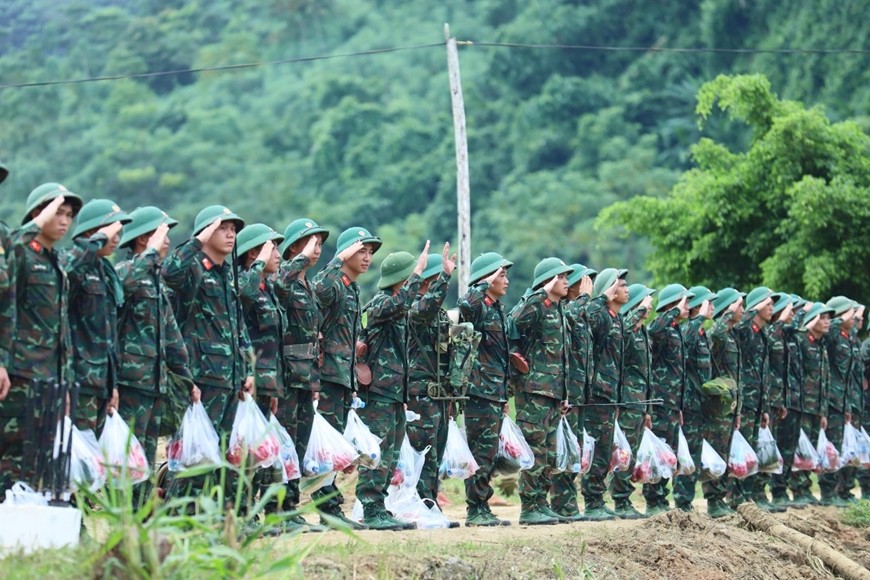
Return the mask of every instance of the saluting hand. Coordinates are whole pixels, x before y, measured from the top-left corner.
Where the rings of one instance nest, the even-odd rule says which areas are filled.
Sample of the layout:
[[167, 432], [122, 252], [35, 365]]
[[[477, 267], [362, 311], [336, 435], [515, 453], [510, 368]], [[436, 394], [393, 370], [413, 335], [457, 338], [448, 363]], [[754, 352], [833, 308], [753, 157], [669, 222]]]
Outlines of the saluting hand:
[[555, 276], [547, 282], [543, 287], [544, 291], [548, 294], [552, 293], [553, 289], [558, 281], [558, 276]]
[[422, 275], [423, 271], [425, 270], [428, 259], [428, 255], [430, 246], [430, 242], [428, 239], [425, 244], [422, 252], [418, 258], [417, 263], [413, 272], [418, 276]]
[[450, 243], [446, 242], [442, 250], [442, 267], [444, 272], [450, 277], [455, 269], [457, 256], [455, 253], [449, 257]]
[[4, 367], [0, 367], [0, 401], [5, 400], [11, 387], [11, 382], [8, 375], [7, 369]]
[[505, 270], [503, 269], [505, 268], [500, 266], [495, 272], [485, 279], [486, 283], [492, 284]]
[[642, 301], [640, 305], [640, 308], [645, 308], [648, 312], [651, 308], [652, 302], [652, 297], [650, 296], [646, 296]]
[[610, 287], [604, 290], [603, 294], [608, 302], [611, 302], [615, 297], [618, 288], [619, 282], [618, 278]]
[[362, 249], [364, 245], [360, 240], [356, 240], [347, 248], [338, 254], [337, 257], [343, 262], [347, 261], [351, 257]]
[[593, 283], [591, 277], [587, 275], [582, 277], [580, 282], [579, 291], [580, 295], [591, 295], [593, 287]]
[[262, 246], [256, 260], [264, 263], [268, 263], [271, 258], [274, 247], [274, 243], [270, 240], [267, 240]]
[[123, 225], [120, 221], [116, 221], [101, 228], [97, 230], [97, 234], [105, 234], [110, 241], [122, 230]]
[[33, 220], [36, 225], [41, 229], [43, 228], [49, 220], [55, 217], [59, 208], [64, 202], [65, 198], [62, 196], [58, 196], [51, 201]]
[[222, 220], [217, 219], [201, 231], [196, 237], [199, 242], [204, 245], [210, 240], [216, 230], [221, 226]]
[[162, 251], [170, 227], [164, 223], [157, 227], [150, 237], [147, 244], [147, 249], [153, 249], [158, 252]]
[[314, 254], [318, 240], [318, 236], [314, 235], [310, 235], [307, 242], [303, 248], [300, 253], [310, 261]]

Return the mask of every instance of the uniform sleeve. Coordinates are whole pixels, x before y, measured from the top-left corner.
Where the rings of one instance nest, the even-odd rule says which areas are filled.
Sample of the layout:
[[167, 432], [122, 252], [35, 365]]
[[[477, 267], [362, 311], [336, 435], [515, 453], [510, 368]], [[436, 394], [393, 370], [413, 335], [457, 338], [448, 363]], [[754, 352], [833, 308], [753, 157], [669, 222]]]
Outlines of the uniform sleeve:
[[464, 296], [460, 299], [459, 304], [461, 319], [466, 322], [470, 322], [476, 328], [480, 328], [485, 317], [486, 313], [485, 302], [486, 290], [490, 287], [486, 281], [469, 288]]
[[257, 302], [259, 295], [261, 283], [265, 280], [265, 263], [258, 260], [252, 263], [251, 268], [239, 272], [239, 292], [243, 302]]
[[603, 296], [590, 300], [586, 308], [586, 316], [593, 339], [593, 343], [598, 343], [605, 338], [610, 329], [611, 321], [609, 312], [607, 311], [606, 300]]
[[643, 318], [649, 310], [645, 307], [640, 306], [630, 311], [626, 316], [625, 321], [625, 326], [629, 328], [634, 328]]
[[189, 354], [179, 328], [172, 308], [168, 301], [164, 300], [163, 313], [163, 334], [165, 338], [166, 360], [168, 369], [179, 378], [183, 383], [188, 384], [188, 392], [194, 383], [189, 367]]
[[649, 333], [654, 339], [664, 332], [668, 330], [678, 318], [680, 312], [678, 308], [673, 308], [668, 311], [656, 317], [649, 325]]
[[98, 252], [108, 243], [108, 237], [104, 234], [100, 233], [96, 233], [88, 238], [79, 237], [75, 240], [73, 246], [61, 254], [61, 267], [70, 274], [71, 280], [75, 278], [77, 272], [82, 267], [94, 264], [99, 259]]
[[124, 290], [125, 298], [127, 297], [137, 288], [141, 281], [147, 279], [155, 269], [159, 267], [159, 255], [156, 249], [149, 249], [132, 257], [132, 259], [121, 262], [116, 265], [116, 270], [120, 281]]
[[328, 263], [326, 267], [318, 273], [314, 280], [314, 291], [321, 309], [327, 309], [333, 305], [339, 294], [339, 285], [343, 284], [341, 280], [342, 273], [341, 268], [343, 263], [340, 259], [336, 257]]
[[371, 306], [368, 310], [368, 324], [376, 324], [401, 318], [407, 313], [422, 282], [422, 278], [416, 274], [412, 274], [399, 289], [395, 294], [388, 295], [385, 300], [381, 300]]
[[10, 239], [4, 224], [0, 224], [0, 258], [2, 258], [2, 287], [0, 287], [0, 367], [8, 368], [11, 363], [11, 353], [14, 340], [14, 331], [16, 327], [16, 288], [17, 272], [15, 256], [11, 249]]
[[201, 278], [204, 267], [199, 260], [202, 250], [202, 245], [197, 238], [192, 238], [180, 246], [172, 253], [168, 257], [163, 266], [163, 276], [168, 286], [175, 292], [179, 294], [189, 293], [191, 289]]
[[282, 261], [275, 277], [275, 293], [281, 303], [285, 302], [290, 298], [292, 285], [298, 278], [300, 274], [308, 263], [308, 258], [300, 254], [291, 260], [286, 260]]
[[530, 294], [518, 308], [511, 312], [511, 318], [517, 330], [523, 335], [529, 333], [530, 330], [539, 325], [544, 313], [544, 300], [546, 297], [545, 291], [541, 290]]
[[428, 325], [434, 321], [438, 316], [446, 296], [449, 284], [450, 278], [443, 270], [436, 279], [431, 283], [428, 292], [414, 302], [410, 312], [410, 317], [415, 323]]

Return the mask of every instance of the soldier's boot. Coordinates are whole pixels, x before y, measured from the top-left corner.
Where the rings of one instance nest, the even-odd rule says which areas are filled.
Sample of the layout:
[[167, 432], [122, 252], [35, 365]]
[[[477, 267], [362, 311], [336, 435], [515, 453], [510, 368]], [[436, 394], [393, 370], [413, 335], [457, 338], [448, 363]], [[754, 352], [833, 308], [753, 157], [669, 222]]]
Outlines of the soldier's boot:
[[[574, 521], [580, 521], [571, 517], [563, 516], [551, 509], [549, 505], [543, 504], [545, 505], [539, 505], [536, 507], [537, 511], [551, 518], [555, 518], [558, 523], [570, 523]], [[579, 512], [577, 515], [579, 516]]]
[[496, 525], [501, 526], [510, 526], [511, 522], [507, 520], [500, 519], [493, 513], [488, 503], [482, 506], [483, 511], [492, 519], [497, 522]]
[[363, 524], [370, 530], [389, 531], [401, 531], [404, 525], [390, 517], [388, 513], [384, 510], [372, 510], [371, 514], [367, 509], [366, 515], [363, 520]]
[[589, 521], [602, 521], [613, 520], [617, 517], [615, 513], [605, 507], [603, 500], [600, 499], [596, 500], [587, 500], [584, 515]]
[[400, 526], [401, 530], [413, 530], [417, 529], [417, 524], [413, 522], [405, 522], [396, 518], [391, 512], [387, 511], [387, 517], [391, 520], [396, 524]]
[[774, 494], [770, 503], [776, 507], [785, 509], [789, 507], [793, 507], [792, 504], [787, 495], [782, 494]]
[[821, 505], [819, 501], [811, 492], [804, 490], [794, 493], [794, 501], [798, 502], [804, 506], [814, 506]]
[[690, 503], [689, 503], [680, 502], [676, 504], [676, 508], [683, 512], [688, 513], [694, 512], [694, 508], [692, 504]]
[[736, 512], [728, 506], [722, 499], [712, 499], [708, 500], [707, 509], [707, 513], [711, 518], [716, 519], [732, 515]]
[[568, 522], [576, 522], [587, 521], [587, 518], [579, 512], [579, 509], [575, 508], [573, 512], [566, 509], [556, 509], [547, 507], [549, 516], [550, 511], [561, 520], [566, 520]]
[[466, 527], [473, 527], [478, 526], [483, 527], [500, 526], [500, 520], [486, 510], [482, 509], [482, 506], [469, 506], [467, 510]]
[[329, 528], [349, 528], [355, 531], [365, 530], [369, 527], [364, 523], [356, 522], [346, 517], [338, 506], [330, 506], [321, 510], [320, 515], [320, 524]]
[[628, 520], [642, 519], [648, 516], [640, 512], [632, 505], [631, 501], [626, 499], [615, 502], [615, 506], [614, 513], [618, 518]]
[[519, 518], [519, 525], [552, 525], [560, 523], [558, 517], [551, 517], [548, 515], [537, 506], [533, 506], [529, 507], [524, 507], [521, 511]]
[[776, 505], [770, 502], [765, 493], [758, 493], [753, 495], [753, 500], [758, 508], [769, 513], [780, 513], [786, 511], [786, 507], [782, 505]]
[[648, 518], [667, 512], [670, 508], [667, 504], [657, 503], [652, 504], [648, 504], [645, 514]]

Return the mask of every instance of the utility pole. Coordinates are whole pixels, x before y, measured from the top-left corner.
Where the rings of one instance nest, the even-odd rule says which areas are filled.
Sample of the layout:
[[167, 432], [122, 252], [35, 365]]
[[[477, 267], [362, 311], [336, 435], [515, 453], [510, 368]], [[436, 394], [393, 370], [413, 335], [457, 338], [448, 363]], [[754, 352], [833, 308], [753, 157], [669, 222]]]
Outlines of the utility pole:
[[445, 23], [444, 28], [454, 124], [457, 173], [457, 211], [459, 271], [459, 297], [463, 296], [468, 288], [471, 262], [470, 193], [466, 126], [464, 102], [462, 91], [458, 53], [456, 39], [450, 36], [449, 24]]

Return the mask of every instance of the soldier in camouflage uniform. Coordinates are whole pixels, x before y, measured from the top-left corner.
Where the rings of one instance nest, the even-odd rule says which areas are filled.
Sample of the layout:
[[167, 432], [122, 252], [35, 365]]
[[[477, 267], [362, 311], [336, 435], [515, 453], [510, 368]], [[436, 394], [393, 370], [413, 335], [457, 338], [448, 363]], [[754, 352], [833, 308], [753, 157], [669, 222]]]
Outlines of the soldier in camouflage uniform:
[[[864, 360], [858, 335], [863, 323], [864, 307], [857, 302], [853, 300], [852, 305], [854, 312], [852, 319], [852, 327], [850, 331], [850, 342], [852, 350], [852, 357], [853, 363], [851, 368], [848, 404], [851, 409], [851, 422], [858, 430], [861, 426], [863, 418], [864, 396]], [[868, 470], [863, 467], [848, 466], [844, 476], [846, 493], [841, 494], [841, 499], [853, 504], [858, 499], [850, 492], [859, 483], [858, 474]]]
[[502, 415], [507, 411], [508, 391], [508, 333], [506, 317], [500, 299], [506, 294], [509, 284], [506, 271], [514, 264], [495, 252], [489, 252], [477, 257], [472, 263], [469, 289], [459, 300], [460, 322], [470, 322], [482, 336], [478, 351], [478, 358], [472, 371], [472, 377], [464, 412], [469, 447], [480, 468], [465, 481], [467, 511], [466, 526], [488, 526], [509, 525], [508, 521], [496, 518], [487, 503], [493, 492], [491, 480], [494, 473]]
[[[862, 393], [863, 397], [863, 407], [862, 414], [863, 424], [865, 431], [870, 424], [870, 395], [867, 391], [870, 380], [870, 337], [861, 343], [861, 348], [862, 358], [864, 362], [863, 377], [862, 381], [863, 385]], [[861, 489], [861, 495], [862, 499], [870, 499], [870, 469], [864, 468], [859, 470], [858, 474], [858, 478]]]
[[9, 387], [0, 386], [0, 489], [6, 489], [21, 479], [38, 489], [42, 483], [33, 480], [32, 467], [25, 465], [24, 457], [31, 466], [39, 452], [46, 461], [50, 453], [50, 449], [35, 449], [32, 442], [25, 440], [26, 423], [33, 420], [35, 428], [39, 428], [39, 417], [26, 417], [28, 401], [39, 395], [32, 388], [33, 379], [69, 380], [71, 376], [70, 362], [71, 350], [69, 331], [67, 324], [68, 281], [54, 246], [65, 237], [72, 221], [82, 205], [82, 199], [58, 183], [46, 183], [33, 190], [28, 197], [23, 227], [14, 233], [9, 243], [8, 265], [13, 271], [12, 279], [16, 281], [14, 319], [16, 323], [14, 342], [10, 345], [8, 366]]
[[414, 529], [417, 524], [404, 524], [393, 518], [386, 510], [384, 502], [393, 473], [398, 463], [399, 454], [406, 430], [405, 405], [407, 401], [408, 362], [408, 316], [422, 281], [421, 276], [426, 267], [429, 245], [428, 241], [417, 259], [407, 252], [394, 252], [385, 258], [381, 266], [381, 275], [378, 285], [379, 291], [363, 309], [367, 314], [367, 324], [363, 334], [366, 347], [364, 359], [372, 371], [372, 383], [367, 386], [360, 384], [360, 395], [366, 405], [359, 410], [360, 417], [374, 434], [381, 438], [381, 459], [376, 467], [360, 465], [356, 493], [363, 507], [364, 515], [363, 524], [371, 529], [382, 530]]
[[691, 474], [677, 476], [673, 482], [673, 494], [676, 506], [683, 511], [693, 511], [692, 503], [695, 497], [696, 487], [700, 472], [700, 458], [705, 429], [708, 420], [703, 410], [703, 384], [712, 379], [712, 366], [710, 346], [704, 326], [707, 320], [711, 319], [714, 311], [712, 303], [718, 296], [705, 287], [698, 286], [688, 289], [689, 293], [695, 296], [688, 301], [689, 317], [684, 333], [686, 348], [686, 384], [680, 409], [682, 417], [682, 427], [696, 470]]
[[[10, 240], [8, 226], [0, 219], [0, 403], [6, 398], [11, 385], [8, 371], [11, 360], [13, 337], [15, 326], [15, 311], [16, 305], [14, 287], [15, 283], [14, 274], [14, 268], [11, 268], [11, 259], [8, 254], [10, 250]], [[7, 178], [8, 174], [7, 168], [0, 161], [0, 185]], [[4, 481], [0, 479], [0, 486]], [[1, 492], [6, 488], [0, 488]]]
[[[381, 247], [381, 240], [364, 228], [352, 227], [339, 234], [335, 256], [315, 278], [314, 287], [323, 320], [321, 327], [323, 362], [318, 403], [318, 410], [331, 425], [340, 431], [344, 430], [346, 418], [356, 386], [354, 370], [356, 357], [356, 345], [361, 329], [361, 310], [357, 278], [368, 271], [372, 256]], [[341, 509], [344, 499], [333, 481], [316, 491], [312, 496], [319, 504], [321, 512], [342, 521], [346, 525], [356, 529], [365, 529], [361, 525], [344, 516]]]
[[[661, 290], [656, 311], [660, 314], [649, 324], [649, 333], [652, 345], [652, 356], [651, 373], [653, 380], [653, 396], [662, 399], [663, 404], [653, 410], [652, 429], [655, 434], [665, 440], [672, 448], [676, 448], [678, 439], [678, 430], [683, 418], [681, 410], [686, 390], [686, 368], [687, 350], [685, 337], [680, 324], [688, 318], [688, 300], [695, 296], [680, 284], [671, 284]], [[667, 497], [667, 478], [653, 484], [644, 484], [643, 491], [648, 507], [647, 516], [655, 515], [669, 509]], [[686, 510], [692, 509], [684, 504], [680, 508]]]
[[[651, 405], [642, 406], [635, 403], [650, 399], [652, 395], [651, 370], [651, 346], [647, 330], [644, 322], [651, 311], [652, 295], [657, 291], [640, 284], [632, 284], [629, 288], [629, 300], [619, 311], [624, 320], [625, 340], [623, 363], [623, 379], [619, 400], [622, 405], [619, 409], [618, 420], [632, 448], [636, 450], [639, 444], [644, 427], [651, 427]], [[614, 473], [611, 485], [611, 495], [614, 501], [616, 515], [623, 519], [638, 519], [645, 517], [632, 505], [630, 497], [635, 488], [631, 480], [633, 465], [627, 470]]]
[[73, 348], [73, 370], [80, 387], [75, 422], [80, 429], [101, 430], [107, 412], [113, 412], [118, 406], [117, 376], [118, 370], [117, 310], [123, 306], [124, 294], [116, 272], [109, 258], [118, 246], [122, 225], [130, 221], [130, 217], [109, 199], [96, 199], [85, 204], [79, 214], [76, 227], [73, 232], [74, 247], [64, 255], [70, 284], [69, 303], [69, 319]]
[[593, 297], [585, 310], [592, 338], [592, 374], [589, 385], [587, 403], [601, 406], [587, 407], [584, 412], [584, 420], [587, 432], [596, 440], [595, 452], [590, 469], [583, 479], [581, 488], [585, 503], [584, 515], [590, 520], [610, 520], [616, 517], [615, 512], [606, 508], [604, 503], [605, 481], [608, 471], [612, 452], [615, 415], [615, 406], [618, 402], [623, 378], [623, 354], [625, 342], [624, 321], [618, 314], [622, 306], [628, 302], [628, 290], [625, 280], [628, 271], [606, 268], [597, 275], [593, 287]]

